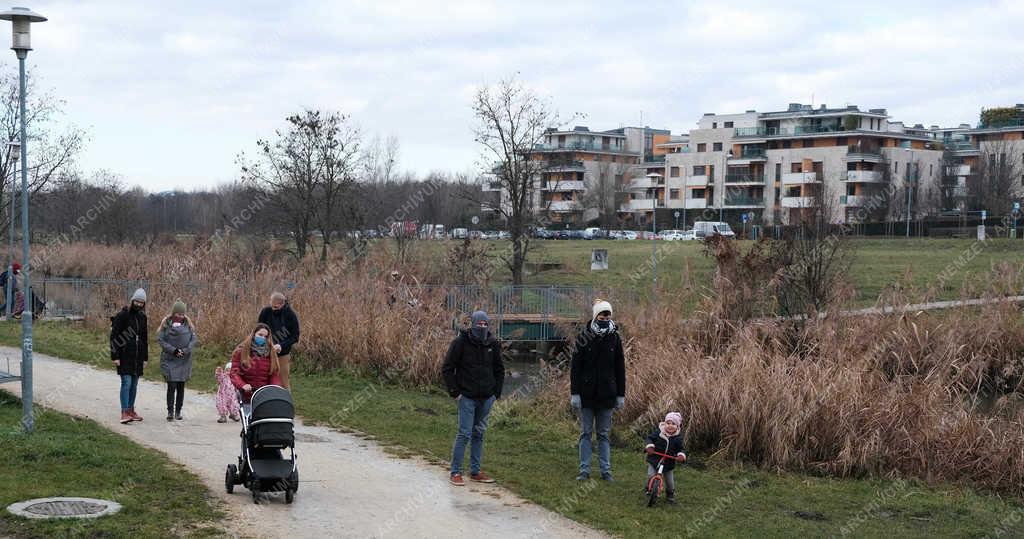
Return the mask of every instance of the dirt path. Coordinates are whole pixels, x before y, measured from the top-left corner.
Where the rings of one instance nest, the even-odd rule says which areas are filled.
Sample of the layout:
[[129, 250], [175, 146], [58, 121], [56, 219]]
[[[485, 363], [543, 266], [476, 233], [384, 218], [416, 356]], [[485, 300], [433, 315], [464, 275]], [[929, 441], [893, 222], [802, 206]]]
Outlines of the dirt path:
[[[500, 535], [510, 537], [601, 537], [599, 533], [524, 500], [495, 485], [469, 485], [459, 488], [448, 485], [446, 471], [418, 460], [390, 458], [372, 442], [320, 427], [297, 424], [297, 453], [301, 482], [294, 504], [286, 506], [281, 495], [254, 506], [248, 491], [239, 485], [232, 496], [224, 492], [224, 468], [238, 457], [238, 423], [217, 424], [213, 396], [187, 391], [182, 421], [166, 422], [165, 417], [165, 385], [140, 380], [136, 409], [146, 420], [128, 425], [119, 424], [118, 379], [115, 373], [36, 353], [34, 357], [34, 389], [36, 403], [76, 416], [86, 417], [145, 446], [160, 450], [198, 475], [213, 494], [226, 502], [232, 516], [227, 529], [243, 537], [483, 537]], [[0, 360], [12, 357], [12, 367], [20, 363], [20, 350], [0, 346]], [[19, 383], [8, 383], [2, 388], [20, 395]]]

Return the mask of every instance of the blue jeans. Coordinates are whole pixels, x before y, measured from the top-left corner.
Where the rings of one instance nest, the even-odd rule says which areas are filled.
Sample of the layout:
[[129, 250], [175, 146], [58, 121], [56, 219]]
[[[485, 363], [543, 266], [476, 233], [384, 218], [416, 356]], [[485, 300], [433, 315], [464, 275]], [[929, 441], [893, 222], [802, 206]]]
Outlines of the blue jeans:
[[596, 425], [598, 448], [598, 456], [601, 474], [610, 474], [611, 470], [609, 437], [611, 428], [611, 423], [613, 408], [603, 409], [582, 408], [580, 412], [581, 426], [581, 433], [579, 441], [580, 473], [590, 474], [592, 451], [591, 436]]
[[120, 393], [120, 403], [122, 409], [134, 408], [136, 398], [139, 376], [131, 375], [120, 375], [121, 380]]
[[487, 417], [496, 398], [492, 396], [485, 399], [475, 399], [463, 397], [458, 400], [458, 432], [455, 439], [451, 464], [451, 474], [461, 474], [466, 444], [470, 442], [470, 474], [476, 474], [480, 472], [484, 436], [487, 426]]

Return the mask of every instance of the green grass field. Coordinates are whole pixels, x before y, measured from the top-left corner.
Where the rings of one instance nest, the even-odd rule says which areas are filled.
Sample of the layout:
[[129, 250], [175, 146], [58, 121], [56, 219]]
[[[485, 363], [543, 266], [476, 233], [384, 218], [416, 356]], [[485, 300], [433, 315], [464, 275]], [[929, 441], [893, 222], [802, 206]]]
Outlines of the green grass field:
[[21, 402], [9, 393], [0, 391], [0, 507], [29, 499], [56, 496], [79, 496], [114, 500], [123, 505], [121, 512], [97, 519], [75, 520], [31, 520], [13, 516], [4, 509], [0, 515], [0, 536], [32, 538], [75, 537], [164, 537], [173, 536], [206, 537], [224, 536], [224, 532], [216, 523], [223, 515], [197, 476], [172, 462], [163, 454], [143, 447], [88, 420], [72, 417], [45, 409], [37, 414], [37, 431], [27, 436], [20, 430]]
[[[613, 467], [617, 482], [576, 483], [576, 428], [570, 415], [542, 414], [526, 401], [502, 401], [494, 408], [485, 456], [485, 468], [505, 486], [521, 496], [584, 523], [624, 537], [675, 536], [724, 537], [818, 537], [847, 535], [857, 537], [984, 537], [1001, 532], [1005, 536], [1024, 535], [1022, 500], [1008, 500], [949, 486], [927, 487], [918, 483], [879, 479], [837, 479], [790, 473], [773, 473], [746, 465], [722, 462], [705, 455], [692, 455], [695, 464], [677, 473], [679, 505], [645, 508], [640, 492], [645, 470], [640, 451], [641, 443], [621, 424], [614, 430]], [[341, 371], [330, 375], [294, 375], [293, 381], [298, 413], [308, 420], [347, 430], [360, 431], [387, 445], [396, 455], [422, 455], [444, 467], [452, 444], [456, 417], [453, 401], [437, 389], [406, 390]], [[47, 322], [37, 325], [35, 350], [106, 367], [106, 336], [64, 323]], [[19, 328], [12, 324], [0, 324], [0, 342], [12, 346], [19, 342]], [[203, 350], [198, 374], [222, 359], [223, 350]], [[201, 373], [190, 387], [213, 389]], [[155, 363], [146, 374], [150, 378], [160, 378]]]
[[[970, 239], [858, 239], [850, 240], [856, 251], [849, 278], [857, 292], [856, 305], [872, 305], [887, 287], [900, 282], [922, 290], [934, 284], [938, 276], [949, 268], [956, 269], [937, 299], [958, 299], [964, 279], [974, 279], [990, 270], [996, 262], [1024, 264], [1024, 241], [995, 239], [980, 243]], [[627, 241], [533, 240], [536, 250], [531, 247], [530, 261], [562, 263], [562, 268], [528, 275], [527, 284], [591, 285], [600, 290], [630, 289], [645, 294], [651, 287], [650, 263], [652, 254], [652, 242], [640, 240]], [[658, 279], [661, 286], [675, 288], [688, 285], [698, 289], [708, 285], [714, 269], [713, 260], [703, 255], [703, 245], [699, 242], [656, 242], [659, 250]], [[607, 249], [609, 254], [609, 271], [590, 271], [591, 249]], [[508, 241], [487, 241], [492, 254], [497, 255], [508, 250]], [[511, 278], [508, 270], [497, 263], [493, 281], [506, 282]], [[740, 241], [742, 248], [748, 248], [751, 242]], [[436, 242], [439, 248], [452, 242]]]

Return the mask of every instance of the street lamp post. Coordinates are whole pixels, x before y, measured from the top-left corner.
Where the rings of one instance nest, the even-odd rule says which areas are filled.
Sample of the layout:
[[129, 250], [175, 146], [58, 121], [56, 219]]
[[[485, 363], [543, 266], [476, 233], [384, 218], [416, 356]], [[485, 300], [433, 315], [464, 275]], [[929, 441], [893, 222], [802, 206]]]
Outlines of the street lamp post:
[[14, 230], [15, 220], [14, 213], [15, 209], [16, 179], [17, 165], [20, 155], [20, 141], [12, 140], [8, 145], [10, 149], [9, 154], [13, 169], [11, 177], [10, 212], [9, 235], [9, 249], [8, 253], [9, 263], [7, 268], [8, 276], [5, 297], [6, 301], [5, 314], [6, 320], [10, 320], [12, 312], [13, 292], [13, 263], [15, 254], [14, 237]]
[[917, 168], [914, 164], [913, 157], [914, 155], [913, 150], [909, 150], [910, 155], [910, 159], [907, 165], [907, 169], [906, 173], [907, 179], [907, 202], [908, 206], [907, 210], [906, 229], [906, 238], [910, 237], [912, 206], [912, 192], [914, 180], [913, 174], [916, 174]]
[[657, 194], [657, 182], [664, 176], [651, 171], [647, 176], [651, 183], [656, 184], [653, 189], [652, 206], [652, 291], [656, 296], [657, 290], [657, 254], [656, 231], [656, 213], [658, 199]]
[[32, 406], [32, 324], [33, 296], [30, 284], [29, 205], [26, 123], [26, 84], [25, 61], [31, 48], [30, 33], [31, 22], [46, 22], [46, 18], [23, 7], [15, 7], [10, 10], [0, 13], [0, 20], [8, 20], [12, 22], [12, 47], [19, 61], [19, 92], [21, 173], [22, 183], [22, 225], [23, 247], [23, 294], [26, 307], [22, 316], [22, 361], [21, 374], [23, 409], [22, 425], [25, 431], [31, 433], [34, 429], [34, 418]]

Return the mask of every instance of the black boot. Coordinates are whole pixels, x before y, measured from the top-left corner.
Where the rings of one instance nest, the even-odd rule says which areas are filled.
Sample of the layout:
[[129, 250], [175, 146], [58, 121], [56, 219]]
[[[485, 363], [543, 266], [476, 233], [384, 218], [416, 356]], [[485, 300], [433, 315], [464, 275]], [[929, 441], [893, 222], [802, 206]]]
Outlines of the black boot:
[[666, 494], [666, 502], [670, 504], [674, 504], [676, 503], [675, 496], [675, 492], [673, 491], [667, 491]]

